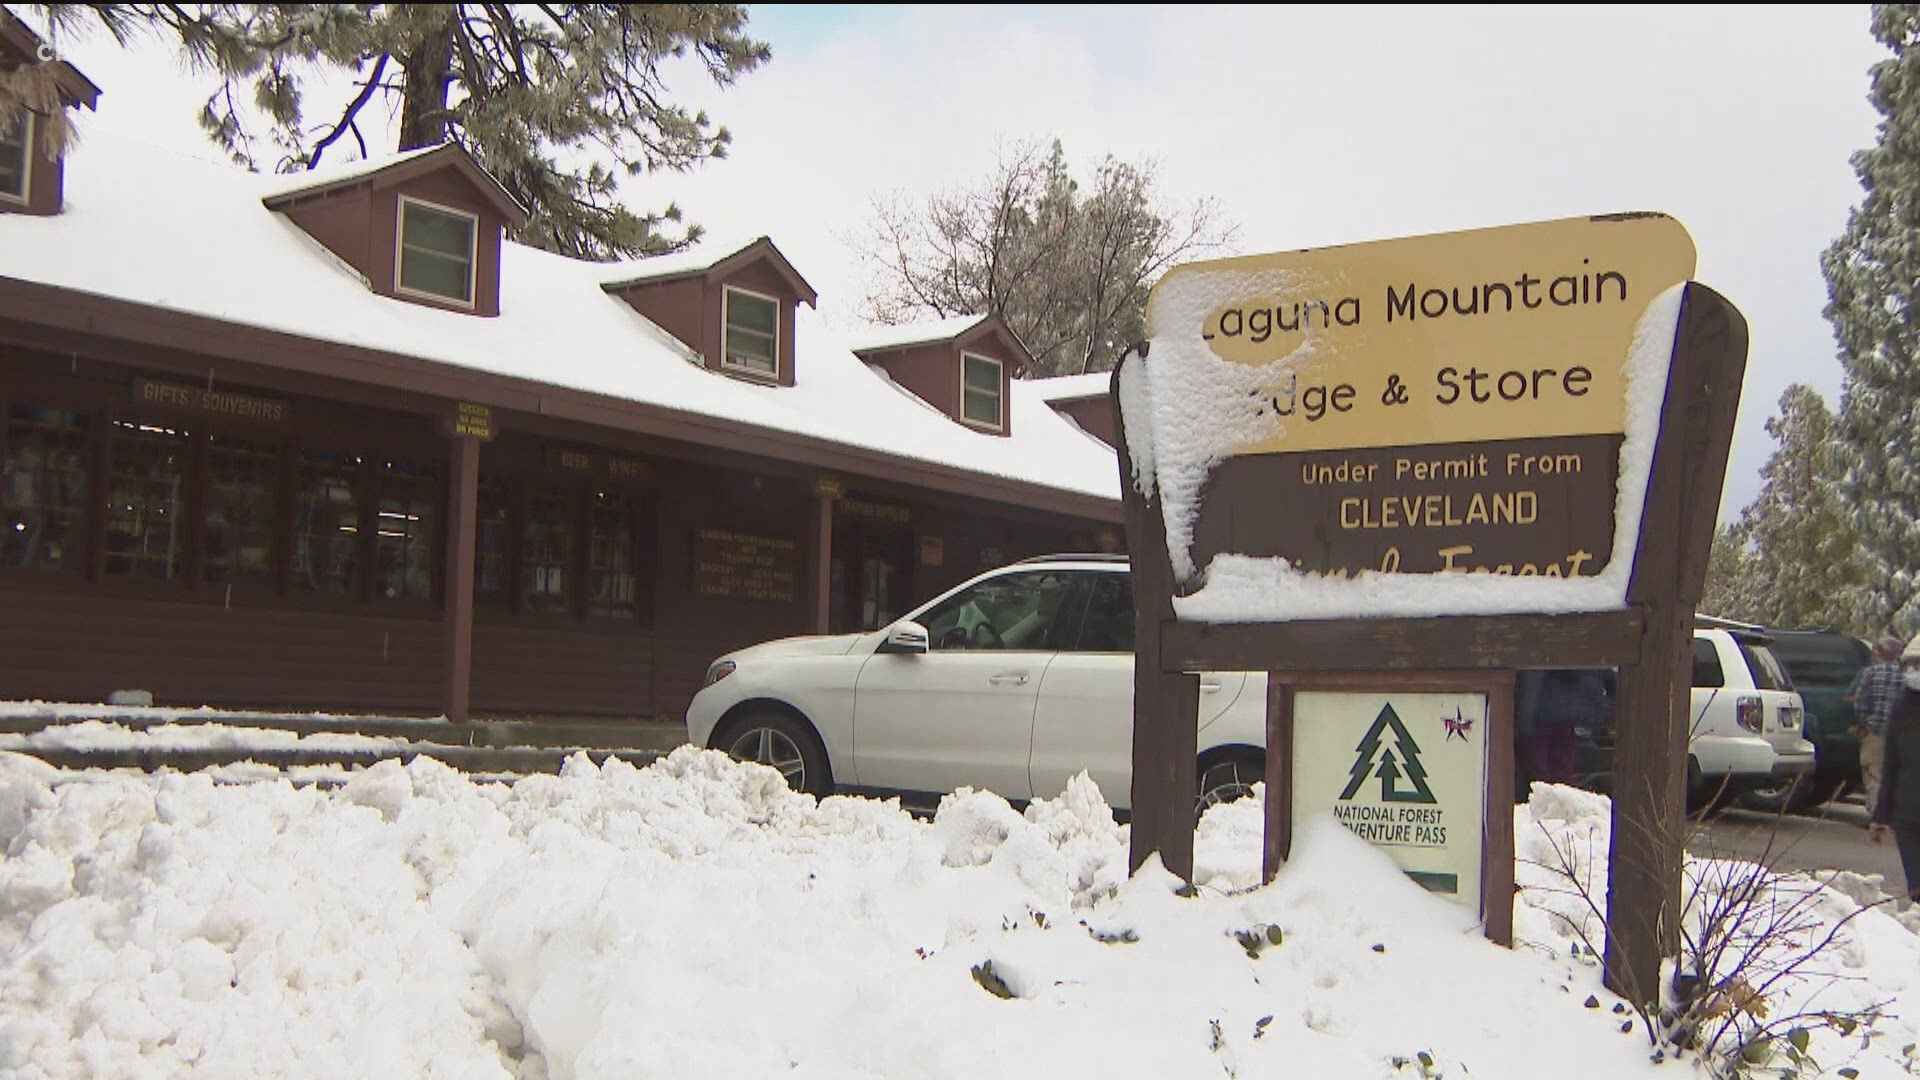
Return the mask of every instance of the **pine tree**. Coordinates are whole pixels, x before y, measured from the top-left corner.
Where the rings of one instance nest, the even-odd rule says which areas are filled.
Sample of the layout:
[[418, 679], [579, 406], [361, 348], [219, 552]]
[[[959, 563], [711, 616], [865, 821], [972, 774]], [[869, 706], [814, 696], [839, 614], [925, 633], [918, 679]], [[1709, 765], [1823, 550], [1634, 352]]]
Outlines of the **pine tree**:
[[863, 256], [877, 274], [867, 298], [868, 313], [885, 324], [980, 313], [1002, 316], [1035, 358], [1037, 376], [1110, 370], [1126, 347], [1144, 337], [1144, 305], [1151, 283], [1169, 266], [1227, 243], [1232, 230], [1215, 228], [1213, 203], [1204, 200], [1181, 214], [1157, 206], [1154, 167], [1106, 158], [1095, 170], [1090, 190], [1083, 191], [1071, 174], [1059, 139], [1046, 148], [1023, 142], [1005, 154], [989, 179], [913, 206], [897, 200], [879, 202]]
[[1758, 606], [1754, 599], [1754, 560], [1747, 537], [1738, 524], [1724, 524], [1717, 527], [1713, 539], [1703, 598], [1698, 609], [1701, 613], [1737, 621], [1758, 622]]
[[[221, 80], [199, 118], [210, 137], [246, 166], [288, 172], [315, 168], [349, 137], [363, 158], [370, 155], [362, 120], [375, 97], [397, 100], [398, 146], [371, 149], [403, 150], [459, 141], [533, 213], [517, 239], [564, 254], [596, 260], [654, 254], [683, 247], [701, 236], [697, 225], [672, 238], [661, 230], [682, 218], [676, 206], [639, 216], [619, 201], [619, 179], [658, 170], [685, 171], [709, 158], [724, 157], [731, 136], [706, 116], [668, 102], [661, 65], [691, 52], [716, 84], [726, 87], [770, 58], [768, 47], [745, 36], [746, 11], [736, 4], [387, 5], [383, 4], [54, 4], [41, 6], [55, 28], [98, 21], [123, 45], [148, 30], [176, 42], [192, 66]], [[353, 81], [352, 98], [318, 125], [308, 122], [308, 93], [343, 74]], [[268, 121], [267, 146], [250, 129], [256, 108]]]
[[1778, 444], [1763, 470], [1763, 491], [1742, 513], [1739, 533], [1753, 545], [1749, 573], [1749, 617], [1768, 626], [1850, 629], [1865, 625], [1863, 589], [1868, 575], [1839, 487], [1845, 476], [1844, 451], [1833, 439], [1833, 416], [1820, 393], [1803, 384], [1792, 384], [1781, 394], [1778, 414], [1766, 422], [1766, 431]]
[[1852, 159], [1865, 196], [1851, 213], [1845, 232], [1826, 252], [1823, 263], [1831, 299], [1825, 313], [1835, 329], [1845, 373], [1838, 434], [1850, 453], [1844, 493], [1869, 568], [1867, 625], [1909, 632], [1920, 625], [1920, 430], [1920, 328], [1913, 322], [1920, 305], [1920, 176], [1920, 68], [1920, 5], [1875, 5], [1872, 32], [1894, 55], [1873, 67], [1870, 100], [1882, 115], [1877, 144]]

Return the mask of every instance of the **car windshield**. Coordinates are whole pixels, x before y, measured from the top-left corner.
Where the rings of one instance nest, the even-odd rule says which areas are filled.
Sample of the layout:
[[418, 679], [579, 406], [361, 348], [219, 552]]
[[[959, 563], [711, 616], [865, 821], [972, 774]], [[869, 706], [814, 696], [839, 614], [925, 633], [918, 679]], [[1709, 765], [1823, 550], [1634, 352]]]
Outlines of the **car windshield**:
[[1793, 690], [1792, 683], [1768, 646], [1739, 641], [1740, 650], [1752, 674], [1755, 687], [1762, 690]]

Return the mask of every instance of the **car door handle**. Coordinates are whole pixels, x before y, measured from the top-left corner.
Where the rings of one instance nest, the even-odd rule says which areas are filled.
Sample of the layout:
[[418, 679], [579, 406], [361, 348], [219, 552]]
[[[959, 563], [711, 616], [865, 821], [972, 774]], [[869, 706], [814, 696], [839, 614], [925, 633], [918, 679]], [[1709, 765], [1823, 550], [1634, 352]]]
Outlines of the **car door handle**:
[[1023, 671], [1017, 672], [1005, 672], [989, 676], [988, 682], [997, 685], [1010, 683], [1014, 685], [1025, 685], [1028, 680], [1028, 674]]
[[1202, 680], [1200, 684], [1200, 691], [1203, 693], [1214, 693], [1220, 691], [1224, 685], [1218, 681], [1210, 681]]

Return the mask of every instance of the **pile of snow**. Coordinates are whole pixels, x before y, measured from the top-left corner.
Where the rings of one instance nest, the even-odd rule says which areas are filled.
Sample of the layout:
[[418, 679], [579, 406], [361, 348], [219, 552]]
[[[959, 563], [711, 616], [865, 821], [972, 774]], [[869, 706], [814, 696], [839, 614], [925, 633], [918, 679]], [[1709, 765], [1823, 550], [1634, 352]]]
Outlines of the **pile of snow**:
[[[485, 786], [426, 759], [369, 768], [332, 792], [274, 781], [224, 787], [205, 775], [68, 772], [0, 753], [0, 1074], [17, 1076], [304, 1075], [477, 1077], [1586, 1076], [1657, 1076], [1643, 1033], [1623, 1034], [1594, 965], [1569, 951], [1574, 912], [1530, 872], [1513, 952], [1486, 944], [1467, 912], [1414, 886], [1380, 853], [1325, 817], [1308, 823], [1277, 882], [1257, 888], [1261, 807], [1254, 799], [1210, 811], [1198, 836], [1197, 896], [1155, 865], [1126, 876], [1126, 833], [1088, 779], [1019, 813], [995, 796], [961, 791], [921, 822], [890, 802], [794, 795], [773, 771], [687, 746], [645, 769], [575, 758], [560, 775]], [[1899, 992], [1920, 973], [1920, 940], [1876, 912], [1852, 920], [1818, 976], [1793, 991], [1841, 1005]], [[1605, 849], [1606, 805], [1549, 790], [1517, 814], [1523, 854], [1568, 839]], [[1824, 1064], [1893, 1067], [1878, 1041], [1864, 1055], [1823, 1035], [1812, 1047]], [[1889, 1021], [1891, 1046], [1915, 1039], [1908, 1021]], [[1859, 909], [1835, 893], [1822, 901], [1836, 916]]]
[[140, 729], [100, 719], [56, 724], [32, 733], [0, 734], [0, 749], [133, 750], [273, 750], [302, 749], [343, 751], [400, 749], [410, 744], [403, 738], [328, 732], [299, 733], [294, 731], [212, 723], [187, 724], [167, 723]]

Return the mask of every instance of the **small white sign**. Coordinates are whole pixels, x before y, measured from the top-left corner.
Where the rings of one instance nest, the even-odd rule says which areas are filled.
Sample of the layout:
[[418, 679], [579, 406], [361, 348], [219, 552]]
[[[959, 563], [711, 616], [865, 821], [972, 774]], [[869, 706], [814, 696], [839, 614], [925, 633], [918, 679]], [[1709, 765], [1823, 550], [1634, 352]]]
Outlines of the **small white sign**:
[[1303, 691], [1294, 695], [1292, 813], [1296, 827], [1316, 814], [1331, 813], [1357, 835], [1383, 849], [1418, 883], [1477, 912], [1480, 908], [1486, 780], [1487, 698], [1472, 693], [1364, 693]]

